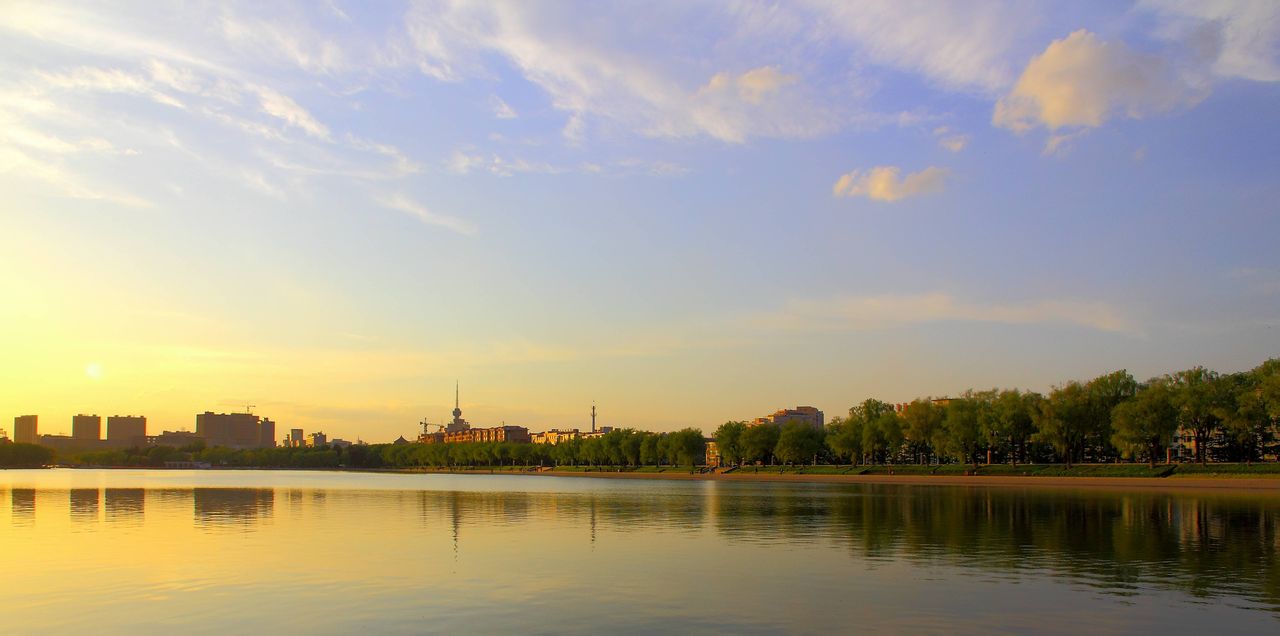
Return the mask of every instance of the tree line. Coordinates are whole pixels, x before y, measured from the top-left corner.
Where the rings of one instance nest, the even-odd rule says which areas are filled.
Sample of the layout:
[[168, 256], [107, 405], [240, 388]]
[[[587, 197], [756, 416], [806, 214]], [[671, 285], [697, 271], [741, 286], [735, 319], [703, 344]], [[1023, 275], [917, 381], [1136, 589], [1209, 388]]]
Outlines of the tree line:
[[953, 461], [958, 463], [1109, 462], [1120, 460], [1163, 462], [1177, 435], [1191, 440], [1193, 460], [1251, 462], [1277, 454], [1277, 429], [1280, 424], [1280, 359], [1271, 359], [1249, 371], [1225, 374], [1198, 367], [1137, 382], [1125, 369], [1084, 381], [1071, 381], [1053, 388], [1048, 394], [1014, 389], [968, 390], [955, 399], [919, 398], [899, 410], [884, 401], [868, 399], [850, 409], [847, 417], [836, 416], [821, 430], [795, 422], [784, 426], [749, 426], [742, 422], [726, 422], [714, 435], [725, 463], [924, 463]]
[[[619, 428], [598, 437], [568, 440], [555, 445], [508, 442], [486, 442], [443, 444], [386, 444], [370, 445], [234, 449], [222, 447], [205, 447], [202, 441], [179, 448], [164, 446], [96, 451], [70, 455], [61, 459], [79, 465], [106, 466], [163, 467], [167, 461], [206, 462], [215, 466], [257, 468], [447, 468], [509, 466], [689, 466], [705, 463], [705, 440], [700, 430], [689, 428], [676, 432], [656, 433]], [[44, 464], [52, 463], [52, 449], [33, 447], [50, 453]]]

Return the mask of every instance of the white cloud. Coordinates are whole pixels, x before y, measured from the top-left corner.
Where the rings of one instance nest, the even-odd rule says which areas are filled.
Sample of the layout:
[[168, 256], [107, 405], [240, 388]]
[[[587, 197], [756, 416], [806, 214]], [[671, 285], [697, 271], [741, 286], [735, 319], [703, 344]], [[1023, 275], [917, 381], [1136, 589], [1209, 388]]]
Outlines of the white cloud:
[[844, 41], [876, 63], [917, 73], [946, 88], [994, 92], [1008, 86], [1012, 73], [1006, 58], [1018, 33], [1026, 31], [1015, 27], [1030, 22], [1024, 8], [1015, 3], [1000, 2], [964, 3], [935, 2], [928, 0], [871, 0], [860, 2], [837, 0], [809, 0], [803, 4], [816, 14], [815, 24], [820, 35]]
[[1216, 76], [1271, 82], [1280, 81], [1280, 4], [1272, 0], [1141, 0], [1140, 6], [1157, 14], [1163, 21], [1161, 32], [1163, 36], [1202, 58]]
[[929, 167], [919, 172], [909, 174], [899, 180], [900, 168], [891, 166], [878, 166], [866, 171], [855, 170], [841, 176], [833, 187], [833, 195], [837, 197], [851, 197], [860, 196], [875, 200], [891, 202], [910, 197], [938, 192], [943, 189], [945, 177], [950, 173], [946, 168]]
[[445, 228], [463, 235], [471, 236], [477, 233], [476, 227], [469, 222], [459, 218], [433, 212], [402, 194], [395, 194], [377, 199], [378, 203], [384, 207], [406, 213], [417, 218], [424, 223]]
[[1136, 118], [1171, 110], [1179, 106], [1192, 103], [1203, 97], [1203, 92], [1196, 90], [1163, 58], [1134, 51], [1121, 42], [1108, 42], [1085, 30], [1077, 30], [1063, 39], [1052, 42], [1042, 53], [1031, 60], [1010, 92], [997, 102], [993, 116], [994, 125], [1020, 132], [1042, 125], [1052, 131], [1067, 127], [1098, 127], [1114, 116]]
[[1121, 312], [1105, 303], [1089, 301], [1061, 300], [1041, 300], [1007, 303], [985, 303], [960, 300], [944, 292], [911, 295], [847, 296], [823, 300], [792, 300], [782, 310], [753, 317], [750, 322], [760, 327], [801, 331], [824, 330], [868, 330], [915, 324], [962, 321], [1019, 325], [1051, 324], [1080, 326], [1107, 332], [1133, 332], [1133, 325]]
[[491, 96], [489, 105], [491, 110], [496, 118], [501, 119], [515, 119], [518, 115], [514, 109], [502, 99], [496, 96]]
[[0, 145], [0, 176], [12, 176], [24, 181], [35, 181], [50, 187], [55, 195], [75, 199], [102, 201], [126, 207], [139, 208], [150, 208], [154, 205], [148, 200], [130, 193], [117, 191], [97, 184], [91, 180], [75, 174], [56, 164], [33, 157], [14, 148]]
[[305, 109], [299, 105], [291, 98], [265, 86], [252, 86], [252, 90], [260, 97], [260, 106], [263, 112], [284, 121], [290, 125], [300, 128], [310, 136], [324, 140], [330, 140], [330, 132], [327, 126], [318, 121]]
[[957, 133], [946, 127], [939, 127], [934, 130], [935, 137], [937, 137], [939, 146], [953, 153], [959, 153], [966, 147], [970, 139], [970, 135]]
[[90, 91], [114, 93], [127, 93], [143, 95], [158, 103], [184, 109], [184, 104], [175, 98], [154, 88], [150, 81], [140, 75], [129, 73], [119, 69], [108, 69], [89, 67], [81, 67], [67, 73], [39, 73], [38, 76], [45, 87], [56, 89], [79, 91]]

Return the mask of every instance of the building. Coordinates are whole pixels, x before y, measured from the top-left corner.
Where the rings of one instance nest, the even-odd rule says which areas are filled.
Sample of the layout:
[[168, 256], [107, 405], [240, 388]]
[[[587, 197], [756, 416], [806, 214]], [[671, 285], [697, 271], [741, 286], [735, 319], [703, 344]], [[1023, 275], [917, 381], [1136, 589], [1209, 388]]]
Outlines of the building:
[[411, 443], [401, 435], [397, 439], [392, 442], [393, 445], [403, 445]]
[[716, 468], [721, 467], [721, 456], [718, 449], [718, 444], [714, 438], [705, 438], [705, 465], [709, 467]]
[[584, 439], [588, 439], [602, 437], [616, 429], [611, 426], [602, 426], [597, 429], [590, 432], [583, 432], [580, 437]]
[[187, 431], [164, 431], [159, 435], [149, 438], [154, 445], [179, 448], [184, 447], [203, 440], [201, 436], [196, 433]]
[[305, 446], [304, 430], [299, 428], [290, 429], [290, 434], [287, 440], [287, 445], [290, 447], [298, 447]]
[[799, 406], [794, 409], [782, 409], [770, 415], [753, 420], [749, 425], [756, 426], [763, 424], [771, 424], [780, 426], [788, 423], [797, 422], [808, 425], [818, 430], [822, 430], [825, 425], [825, 420], [823, 412], [811, 406]]
[[252, 448], [268, 448], [275, 447], [275, 422], [250, 413], [238, 413], [220, 414], [207, 411], [196, 416], [196, 434], [205, 440], [206, 445], [211, 447], [218, 446], [237, 449]]
[[38, 415], [23, 415], [14, 418], [14, 424], [13, 439], [14, 443], [37, 444], [39, 440], [38, 429]]
[[[929, 400], [935, 407], [944, 408], [952, 401], [951, 398], [932, 398]], [[906, 410], [911, 406], [912, 402], [906, 403], [897, 403], [893, 404], [894, 411], [899, 415], [905, 415]]]
[[540, 444], [557, 444], [562, 442], [580, 438], [582, 433], [577, 429], [569, 429], [565, 430], [557, 429], [553, 429], [543, 432], [531, 434], [530, 439], [531, 443]]
[[85, 442], [96, 442], [101, 440], [101, 417], [95, 414], [91, 415], [80, 414], [73, 416], [72, 429], [72, 438], [78, 441]]
[[146, 426], [146, 416], [122, 416], [114, 415], [107, 418], [107, 441], [109, 445], [122, 448], [133, 447], [141, 447], [147, 445]]
[[345, 440], [336, 438], [329, 441], [330, 447], [337, 448], [347, 448], [352, 447], [353, 443], [347, 440]]
[[318, 447], [328, 446], [328, 440], [327, 435], [323, 432], [315, 432], [310, 434], [307, 446]]

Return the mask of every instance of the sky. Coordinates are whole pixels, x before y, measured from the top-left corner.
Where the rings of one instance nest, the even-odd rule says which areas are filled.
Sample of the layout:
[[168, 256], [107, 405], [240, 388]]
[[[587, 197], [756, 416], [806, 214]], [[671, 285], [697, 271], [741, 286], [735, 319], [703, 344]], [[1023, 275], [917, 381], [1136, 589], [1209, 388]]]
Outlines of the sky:
[[663, 431], [757, 417], [785, 407], [813, 404], [832, 417], [869, 397], [895, 402], [991, 387], [1039, 389], [1124, 368], [1140, 380], [1200, 364], [1223, 371], [1247, 370], [1280, 352], [1280, 4], [1271, 1], [1009, 2], [298, 2], [72, 3], [0, 2], [0, 428], [20, 414], [39, 413], [41, 433], [69, 432], [73, 413], [147, 415], [150, 431], [193, 429], [195, 412], [252, 410], [288, 428], [374, 442], [416, 435], [419, 420], [446, 421], [459, 382], [464, 416], [477, 426], [589, 427], [593, 401], [601, 424]]

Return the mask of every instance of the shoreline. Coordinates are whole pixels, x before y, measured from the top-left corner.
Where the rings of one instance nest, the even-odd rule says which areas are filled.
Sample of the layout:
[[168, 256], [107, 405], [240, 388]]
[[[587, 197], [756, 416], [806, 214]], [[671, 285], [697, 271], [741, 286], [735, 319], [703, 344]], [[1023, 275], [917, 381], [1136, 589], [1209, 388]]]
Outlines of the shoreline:
[[557, 477], [583, 477], [625, 479], [660, 479], [693, 481], [861, 484], [926, 486], [1035, 487], [1164, 490], [1235, 490], [1267, 492], [1280, 494], [1280, 479], [1258, 478], [1226, 478], [1204, 477], [1193, 478], [1137, 477], [1048, 477], [1026, 476], [981, 476], [867, 475], [855, 475], [752, 473], [704, 474], [672, 473], [629, 473], [550, 471], [517, 474]]
[[462, 475], [505, 475], [547, 477], [580, 477], [602, 479], [635, 479], [731, 482], [774, 482], [883, 485], [975, 487], [1029, 487], [1076, 488], [1119, 490], [1162, 490], [1237, 491], [1280, 495], [1280, 478], [1188, 477], [1081, 477], [923, 475], [852, 475], [737, 472], [725, 474], [720, 473], [571, 471], [510, 471], [411, 469], [369, 469], [361, 472]]

